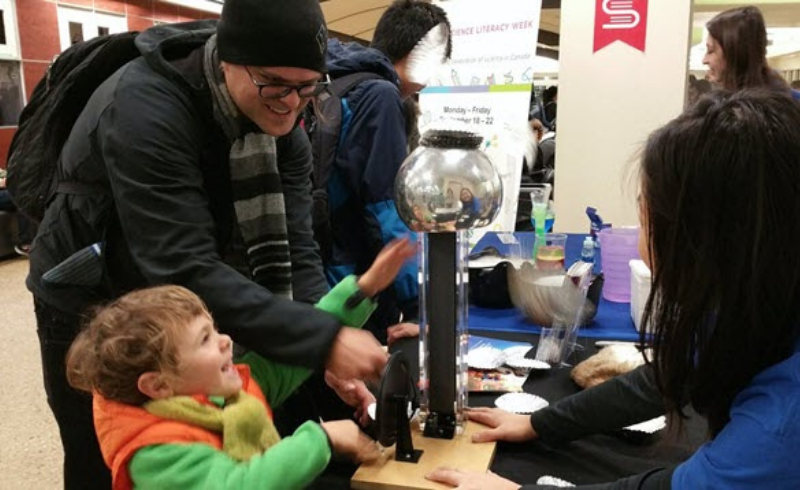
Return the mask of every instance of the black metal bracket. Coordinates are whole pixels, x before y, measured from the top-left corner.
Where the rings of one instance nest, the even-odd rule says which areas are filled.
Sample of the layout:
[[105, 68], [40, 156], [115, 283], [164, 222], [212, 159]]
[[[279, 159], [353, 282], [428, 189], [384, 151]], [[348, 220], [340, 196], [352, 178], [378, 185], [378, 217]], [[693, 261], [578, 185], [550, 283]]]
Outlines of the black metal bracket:
[[395, 460], [400, 462], [417, 463], [424, 451], [414, 449], [411, 434], [409, 419], [407, 411], [408, 402], [408, 398], [404, 396], [394, 396], [393, 401], [396, 410], [397, 432], [397, 437], [395, 455]]
[[454, 413], [444, 413], [430, 412], [426, 419], [423, 435], [426, 437], [444, 439], [453, 439], [456, 432], [456, 417]]

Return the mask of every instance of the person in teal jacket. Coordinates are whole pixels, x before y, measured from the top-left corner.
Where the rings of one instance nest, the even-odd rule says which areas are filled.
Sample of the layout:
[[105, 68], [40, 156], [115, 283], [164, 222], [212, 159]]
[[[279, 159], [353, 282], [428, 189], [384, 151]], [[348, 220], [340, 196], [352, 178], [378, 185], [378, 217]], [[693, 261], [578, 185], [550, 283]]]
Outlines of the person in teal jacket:
[[[111, 468], [114, 489], [145, 488], [237, 488], [282, 489], [305, 488], [324, 470], [334, 452], [345, 455], [358, 462], [372, 460], [379, 455], [377, 445], [351, 420], [304, 423], [292, 436], [281, 439], [272, 421], [272, 407], [281, 404], [311, 373], [310, 369], [279, 364], [250, 351], [234, 363], [231, 337], [218, 332], [207, 307], [198, 296], [182, 286], [166, 285], [133, 291], [100, 309], [72, 345], [67, 356], [67, 377], [72, 387], [92, 393], [95, 427], [105, 463]], [[414, 246], [406, 240], [396, 241], [385, 248], [365, 275], [348, 277], [322, 298], [316, 307], [334, 315], [347, 325], [362, 326], [377, 306], [365, 292], [379, 291], [390, 285], [404, 262], [414, 254]]]

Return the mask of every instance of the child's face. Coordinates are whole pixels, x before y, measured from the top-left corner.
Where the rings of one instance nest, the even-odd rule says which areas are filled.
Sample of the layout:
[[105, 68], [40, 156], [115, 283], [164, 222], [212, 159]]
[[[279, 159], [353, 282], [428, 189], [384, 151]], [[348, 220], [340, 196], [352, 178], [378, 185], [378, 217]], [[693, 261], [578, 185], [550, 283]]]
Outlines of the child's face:
[[200, 394], [229, 397], [239, 392], [242, 387], [242, 381], [232, 361], [232, 342], [229, 336], [217, 332], [209, 316], [201, 315], [196, 318], [188, 325], [183, 334], [178, 340], [178, 347], [179, 371], [172, 384], [174, 395], [193, 395]]

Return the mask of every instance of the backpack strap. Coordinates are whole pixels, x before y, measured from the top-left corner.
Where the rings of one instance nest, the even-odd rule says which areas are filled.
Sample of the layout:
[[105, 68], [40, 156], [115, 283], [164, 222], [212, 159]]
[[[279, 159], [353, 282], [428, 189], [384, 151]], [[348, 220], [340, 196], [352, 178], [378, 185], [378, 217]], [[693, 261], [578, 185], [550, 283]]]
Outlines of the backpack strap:
[[334, 79], [328, 88], [328, 92], [333, 96], [341, 98], [357, 85], [363, 81], [369, 79], [383, 79], [383, 77], [373, 72], [358, 72]]
[[314, 189], [326, 189], [340, 136], [342, 117], [341, 99], [361, 82], [370, 79], [384, 79], [380, 75], [370, 72], [357, 72], [333, 80], [325, 93], [320, 96], [318, 102], [322, 120], [317, 122], [315, 129], [316, 133], [312, 139], [312, 149], [314, 156]]

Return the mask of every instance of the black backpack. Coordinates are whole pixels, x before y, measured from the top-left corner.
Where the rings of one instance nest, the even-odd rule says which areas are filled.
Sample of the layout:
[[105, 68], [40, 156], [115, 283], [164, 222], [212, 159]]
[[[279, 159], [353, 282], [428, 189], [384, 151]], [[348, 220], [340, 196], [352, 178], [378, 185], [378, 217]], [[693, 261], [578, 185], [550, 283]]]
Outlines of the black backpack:
[[323, 263], [328, 264], [332, 253], [332, 230], [330, 220], [327, 186], [336, 156], [336, 151], [340, 137], [342, 120], [342, 98], [357, 85], [366, 79], [383, 79], [380, 75], [369, 72], [357, 72], [333, 80], [325, 93], [316, 100], [316, 108], [308, 107], [303, 117], [305, 129], [311, 141], [313, 158], [312, 185], [313, 204], [312, 215], [314, 238], [320, 248]]
[[99, 37], [73, 45], [58, 56], [49, 66], [45, 76], [36, 86], [20, 116], [18, 128], [11, 142], [7, 160], [7, 188], [18, 209], [30, 218], [38, 222], [42, 220], [47, 204], [57, 189], [74, 193], [86, 193], [95, 191], [73, 183], [65, 182], [59, 183], [57, 177], [57, 164], [62, 148], [70, 134], [73, 126], [90, 97], [99, 85], [125, 64], [141, 55], [134, 43], [137, 32], [128, 32]]

